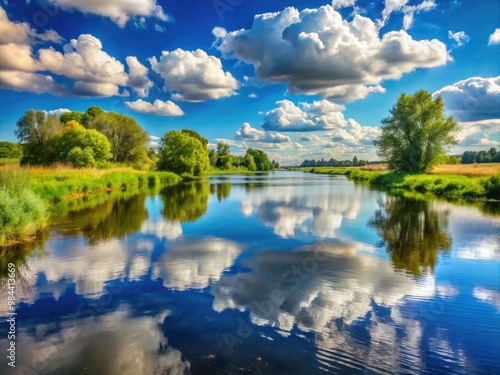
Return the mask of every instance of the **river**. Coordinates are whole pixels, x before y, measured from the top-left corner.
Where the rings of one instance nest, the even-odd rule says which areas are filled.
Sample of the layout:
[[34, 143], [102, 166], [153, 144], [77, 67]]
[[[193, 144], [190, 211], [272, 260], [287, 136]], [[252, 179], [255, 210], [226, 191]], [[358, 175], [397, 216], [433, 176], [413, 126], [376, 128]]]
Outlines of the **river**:
[[[91, 208], [84, 207], [58, 217], [31, 248], [21, 247], [16, 254], [2, 253], [2, 268], [12, 261], [16, 267], [16, 369], [9, 367], [6, 358], [8, 305], [2, 297], [0, 341], [3, 350], [0, 373], [67, 375], [216, 374], [500, 374], [500, 220], [498, 205], [486, 209], [425, 198], [407, 193], [386, 193], [355, 184], [344, 177], [280, 171], [252, 176], [212, 176], [208, 182], [180, 184], [155, 191], [113, 196]], [[5, 271], [2, 293], [6, 295]]]

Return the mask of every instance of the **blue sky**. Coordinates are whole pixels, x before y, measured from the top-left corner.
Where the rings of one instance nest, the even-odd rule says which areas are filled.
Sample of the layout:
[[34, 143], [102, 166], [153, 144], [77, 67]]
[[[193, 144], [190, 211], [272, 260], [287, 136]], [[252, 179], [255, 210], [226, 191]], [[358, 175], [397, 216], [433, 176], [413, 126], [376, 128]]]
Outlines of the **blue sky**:
[[377, 159], [372, 142], [379, 134], [381, 121], [402, 92], [412, 93], [422, 88], [443, 97], [448, 114], [455, 116], [462, 126], [454, 152], [500, 147], [500, 3], [496, 0], [387, 0], [378, 2], [359, 0], [312, 1], [218, 0], [213, 1], [113, 0], [27, 0], [4, 1], [0, 5], [0, 139], [14, 141], [15, 121], [29, 108], [51, 111], [85, 110], [92, 105], [133, 116], [154, 137], [173, 129], [191, 128], [205, 135], [213, 145], [218, 139], [230, 142], [234, 153], [243, 153], [248, 146], [263, 149], [274, 159], [289, 165], [307, 158], [350, 158]]

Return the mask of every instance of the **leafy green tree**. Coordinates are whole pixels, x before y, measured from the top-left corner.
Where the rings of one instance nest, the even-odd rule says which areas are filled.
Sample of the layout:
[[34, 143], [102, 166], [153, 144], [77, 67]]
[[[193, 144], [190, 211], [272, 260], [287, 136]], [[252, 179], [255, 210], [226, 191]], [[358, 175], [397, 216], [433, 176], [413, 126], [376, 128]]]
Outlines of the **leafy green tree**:
[[359, 165], [359, 161], [357, 157], [358, 156], [354, 156], [352, 163], [353, 166], [357, 166]]
[[4, 141], [0, 142], [0, 158], [10, 158], [17, 159], [22, 157], [23, 155], [23, 150], [22, 146], [17, 143], [16, 143]]
[[193, 130], [187, 129], [183, 129], [182, 132], [188, 135], [197, 139], [202, 143], [204, 147], [207, 147], [208, 145], [208, 139], [202, 136], [197, 132]]
[[443, 104], [441, 97], [432, 100], [432, 95], [425, 90], [421, 90], [412, 95], [402, 94], [390, 112], [391, 116], [382, 121], [382, 136], [375, 143], [378, 148], [377, 154], [388, 164], [390, 169], [414, 173], [429, 171], [442, 157], [448, 147], [457, 143], [455, 135], [460, 129], [453, 117], [444, 117]]
[[217, 155], [215, 151], [216, 150], [209, 149], [209, 155], [210, 165], [213, 167], [215, 167], [217, 162]]
[[218, 168], [226, 170], [231, 168], [233, 159], [231, 155], [230, 154], [230, 145], [222, 142], [218, 142], [216, 152], [217, 156], [217, 160], [216, 165]]
[[56, 116], [47, 116], [46, 111], [36, 111], [30, 108], [17, 122], [17, 128], [15, 134], [24, 148], [24, 156], [21, 161], [21, 164], [30, 164], [35, 165], [48, 163], [48, 153], [52, 139], [62, 128], [60, 121]]
[[104, 114], [105, 112], [104, 110], [97, 106], [92, 106], [88, 108], [86, 112], [82, 114], [81, 120], [81, 124], [85, 127], [89, 127], [89, 125], [95, 118]]
[[250, 148], [247, 151], [247, 155], [250, 154], [253, 158], [256, 166], [256, 170], [261, 171], [266, 171], [274, 169], [274, 165], [269, 161], [267, 154], [260, 150]]
[[253, 157], [251, 154], [247, 153], [245, 157], [245, 167], [250, 171], [255, 171], [258, 170]]
[[75, 121], [71, 121], [66, 124], [65, 128], [54, 137], [52, 161], [57, 162], [71, 162], [76, 167], [91, 167], [103, 165], [112, 157], [110, 144], [106, 136], [93, 129], [86, 129], [81, 125]]
[[97, 166], [93, 153], [93, 150], [89, 147], [85, 147], [83, 151], [80, 147], [77, 146], [72, 148], [68, 154], [67, 160], [76, 168], [95, 167]]
[[59, 118], [60, 122], [64, 125], [69, 122], [71, 121], [75, 121], [79, 123], [82, 123], [82, 119], [83, 113], [81, 112], [75, 111], [71, 111], [73, 112], [66, 112], [61, 114]]
[[113, 155], [113, 162], [124, 163], [134, 163], [141, 159], [147, 152], [147, 146], [149, 139], [148, 135], [140, 125], [131, 117], [111, 112], [106, 113], [104, 112], [100, 113], [97, 109], [92, 110], [98, 115], [88, 123], [88, 128], [97, 130], [107, 137], [111, 145], [111, 151]]
[[205, 174], [210, 164], [208, 150], [197, 137], [194, 137], [181, 131], [174, 130], [166, 133], [161, 140], [158, 152], [158, 170], [171, 171], [180, 175], [185, 174], [189, 174], [195, 176], [199, 176]]

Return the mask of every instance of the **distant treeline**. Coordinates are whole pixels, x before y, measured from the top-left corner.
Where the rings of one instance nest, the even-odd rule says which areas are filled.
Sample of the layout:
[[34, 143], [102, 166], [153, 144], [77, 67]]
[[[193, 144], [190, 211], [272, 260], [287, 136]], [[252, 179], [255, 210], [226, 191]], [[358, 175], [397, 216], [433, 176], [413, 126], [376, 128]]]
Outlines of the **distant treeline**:
[[342, 167], [359, 166], [363, 166], [371, 164], [375, 164], [366, 160], [358, 160], [356, 155], [352, 160], [337, 160], [333, 158], [326, 160], [323, 158], [320, 160], [311, 159], [313, 160], [304, 160], [300, 167]]
[[490, 148], [490, 151], [468, 151], [464, 152], [461, 158], [461, 164], [485, 163], [495, 163], [500, 162], [500, 151], [497, 151], [496, 148]]

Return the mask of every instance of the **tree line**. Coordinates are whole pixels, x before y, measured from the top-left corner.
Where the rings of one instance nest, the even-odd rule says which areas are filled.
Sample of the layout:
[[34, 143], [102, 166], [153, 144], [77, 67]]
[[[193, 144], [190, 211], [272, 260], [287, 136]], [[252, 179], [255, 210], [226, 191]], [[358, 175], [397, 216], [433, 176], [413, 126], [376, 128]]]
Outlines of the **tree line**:
[[333, 158], [326, 160], [324, 158], [316, 160], [315, 159], [309, 160], [304, 160], [300, 167], [342, 167], [361, 166], [365, 166], [371, 163], [367, 160], [358, 160], [357, 156], [353, 156], [355, 157], [351, 160], [337, 160]]
[[50, 115], [45, 111], [28, 110], [17, 122], [15, 133], [20, 143], [0, 142], [0, 158], [21, 158], [21, 165], [39, 165], [68, 164], [78, 168], [94, 167], [103, 168], [118, 164], [131, 166], [137, 169], [154, 169], [195, 176], [204, 175], [210, 167], [225, 170], [235, 168], [244, 168], [251, 171], [263, 171], [272, 170], [280, 165], [270, 160], [262, 150], [248, 149], [245, 156], [230, 155], [230, 145], [219, 142], [215, 150], [208, 149], [208, 140], [195, 131], [187, 129], [166, 131], [157, 150], [149, 145], [149, 134], [131, 117], [113, 112], [106, 112], [95, 105], [83, 112], [76, 111], [63, 113], [59, 116]]
[[497, 151], [496, 148], [490, 148], [490, 151], [465, 151], [461, 158], [461, 164], [485, 163], [496, 163], [500, 162], [500, 151]]

